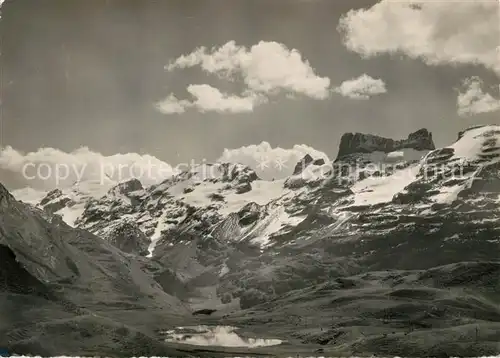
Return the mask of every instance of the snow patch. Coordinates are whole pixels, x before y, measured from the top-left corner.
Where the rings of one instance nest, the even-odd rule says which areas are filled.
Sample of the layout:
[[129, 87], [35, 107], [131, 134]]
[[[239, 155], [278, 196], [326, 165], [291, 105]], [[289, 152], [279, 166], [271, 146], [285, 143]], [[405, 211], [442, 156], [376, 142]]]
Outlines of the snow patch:
[[[482, 126], [484, 127], [474, 128], [467, 130], [459, 140], [452, 145], [448, 147], [454, 149], [454, 155], [451, 159], [476, 160], [480, 158], [479, 155], [485, 147], [485, 142], [492, 139], [495, 147], [500, 147], [499, 139], [500, 141], [500, 126]], [[488, 153], [489, 154], [500, 154], [500, 148]], [[500, 161], [500, 156], [491, 161], [491, 163]]]
[[380, 151], [375, 151], [368, 153], [362, 153], [356, 154], [360, 159], [364, 161], [377, 164], [378, 163], [383, 163], [390, 164], [404, 162], [409, 162], [418, 161], [424, 157], [430, 150], [425, 150], [421, 151], [410, 148], [404, 148], [400, 150], [387, 153]]
[[230, 192], [225, 195], [226, 204], [222, 206], [219, 212], [223, 215], [228, 215], [239, 211], [248, 203], [253, 202], [261, 206], [267, 205], [273, 201], [293, 194], [292, 191], [284, 188], [284, 180], [267, 181], [263, 180], [258, 180], [253, 182], [252, 183], [252, 190], [242, 194], [237, 194], [234, 192]]
[[373, 176], [357, 182], [350, 188], [354, 194], [354, 202], [350, 206], [373, 205], [392, 201], [393, 197], [411, 183], [416, 180], [416, 176], [419, 172], [420, 166], [417, 164], [404, 169], [395, 171], [391, 176], [373, 177]]
[[450, 204], [454, 202], [457, 198], [460, 192], [464, 189], [464, 185], [454, 185], [456, 186], [448, 187], [444, 187], [440, 189], [440, 193], [432, 196], [429, 199], [436, 203], [441, 204]]
[[17, 189], [12, 191], [12, 195], [13, 195], [15, 199], [23, 202], [29, 204], [35, 205], [39, 203], [47, 194], [47, 192], [34, 189], [30, 187], [25, 187], [27, 188]]
[[165, 221], [168, 215], [168, 211], [165, 210], [162, 214], [158, 220], [153, 234], [150, 239], [151, 239], [151, 242], [148, 248], [148, 253], [147, 257], [150, 258], [152, 257], [156, 246], [158, 242], [161, 238], [162, 236], [162, 232], [172, 226], [171, 224], [167, 224]]
[[293, 217], [288, 214], [283, 206], [280, 206], [275, 209], [270, 210], [268, 216], [262, 220], [259, 224], [245, 235], [242, 239], [243, 240], [250, 238], [251, 242], [258, 245], [259, 247], [264, 248], [270, 245], [270, 240], [271, 236], [277, 233], [281, 230], [287, 227], [292, 227], [296, 226], [305, 220], [306, 216], [297, 216]]
[[82, 215], [85, 210], [85, 206], [90, 199], [99, 199], [106, 195], [108, 191], [112, 186], [111, 184], [105, 185], [98, 181], [90, 181], [79, 182], [75, 183], [71, 188], [62, 190], [62, 195], [60, 198], [56, 198], [51, 202], [44, 205], [48, 205], [62, 198], [68, 198], [70, 201], [61, 209], [54, 213], [61, 216], [64, 222], [73, 227], [74, 227], [77, 220]]
[[226, 275], [226, 274], [230, 272], [230, 270], [228, 266], [224, 263], [219, 273], [219, 277], [222, 277]]

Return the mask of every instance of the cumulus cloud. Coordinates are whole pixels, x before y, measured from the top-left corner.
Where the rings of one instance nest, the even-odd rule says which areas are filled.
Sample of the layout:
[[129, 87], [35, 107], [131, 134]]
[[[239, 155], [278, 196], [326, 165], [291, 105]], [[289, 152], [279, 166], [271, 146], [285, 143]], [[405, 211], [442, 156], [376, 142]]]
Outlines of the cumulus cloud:
[[242, 96], [224, 94], [219, 90], [208, 85], [190, 85], [187, 90], [197, 99], [193, 102], [179, 104], [174, 95], [170, 95], [167, 100], [159, 104], [159, 108], [164, 113], [180, 113], [189, 107], [194, 107], [201, 111], [234, 112], [248, 112], [253, 110], [255, 106], [267, 102], [268, 97], [283, 92], [287, 94], [296, 94], [319, 100], [327, 98], [329, 94], [330, 78], [318, 76], [307, 60], [303, 59], [299, 51], [295, 49], [290, 49], [280, 43], [262, 41], [249, 48], [237, 45], [233, 40], [219, 47], [210, 49], [200, 47], [188, 54], [182, 55], [165, 67], [167, 71], [171, 71], [200, 66], [206, 73], [216, 75], [220, 78], [230, 81], [241, 78], [246, 88]]
[[252, 93], [248, 93], [243, 96], [232, 95], [222, 92], [218, 89], [207, 84], [189, 85], [187, 89], [194, 99], [193, 101], [177, 99], [174, 94], [169, 95], [166, 99], [160, 102], [157, 106], [160, 111], [165, 114], [180, 113], [184, 113], [186, 109], [194, 107], [202, 112], [212, 111], [222, 113], [238, 113], [251, 112], [257, 105], [266, 101], [265, 97]]
[[365, 74], [353, 79], [344, 81], [341, 85], [334, 89], [334, 91], [346, 97], [353, 99], [368, 99], [372, 96], [382, 94], [387, 92], [385, 84], [381, 79], [375, 79], [371, 77], [366, 74]]
[[495, 98], [489, 93], [483, 92], [483, 83], [477, 76], [464, 80], [464, 90], [459, 92], [457, 100], [458, 114], [462, 116], [469, 116], [477, 114], [492, 112], [500, 110], [500, 98]]
[[170, 94], [168, 97], [156, 104], [158, 110], [165, 114], [180, 114], [185, 112], [187, 108], [194, 106], [190, 101], [186, 100], [181, 100], [177, 98], [174, 94]]
[[269, 143], [265, 141], [257, 145], [244, 146], [237, 149], [225, 149], [222, 155], [217, 161], [222, 162], [238, 163], [246, 165], [255, 170], [260, 177], [267, 180], [273, 179], [281, 179], [289, 176], [292, 174], [296, 164], [308, 154], [315, 159], [323, 159], [326, 163], [330, 162], [328, 156], [324, 153], [306, 145], [296, 145], [289, 149], [278, 147], [272, 147]]
[[308, 61], [303, 59], [299, 51], [295, 49], [289, 49], [282, 43], [261, 41], [249, 48], [237, 45], [233, 40], [220, 47], [209, 50], [202, 46], [189, 54], [181, 56], [167, 66], [167, 70], [171, 71], [177, 68], [185, 68], [199, 66], [205, 71], [212, 74], [216, 74], [222, 77], [229, 78], [236, 74], [241, 75], [249, 89], [256, 92], [273, 93], [282, 90], [298, 93], [316, 99], [324, 99], [328, 97], [330, 78], [317, 76]]
[[343, 34], [345, 47], [364, 56], [369, 57], [385, 53], [403, 53], [412, 58], [420, 58], [428, 64], [480, 64], [500, 75], [499, 47], [500, 3], [496, 0], [458, 1], [383, 0], [369, 8], [350, 11], [340, 19], [338, 30]]
[[0, 168], [20, 175], [20, 180], [24, 180], [32, 188], [49, 190], [56, 187], [65, 188], [73, 186], [76, 182], [93, 181], [100, 183], [105, 186], [115, 184], [122, 181], [137, 178], [145, 185], [150, 185], [158, 183], [172, 176], [177, 171], [166, 163], [153, 156], [134, 153], [118, 154], [107, 156], [84, 147], [69, 153], [54, 148], [41, 148], [35, 152], [25, 153], [20, 152], [10, 147], [0, 148]]
[[188, 86], [187, 91], [195, 98], [194, 105], [202, 112], [208, 111], [227, 112], [251, 112], [257, 104], [264, 102], [265, 98], [252, 93], [242, 97], [234, 95], [230, 95], [223, 93], [216, 88], [206, 84], [201, 85], [192, 85]]
[[[117, 154], [107, 156], [84, 147], [71, 152], [67, 152], [52, 148], [41, 148], [34, 152], [24, 153], [16, 150], [11, 147], [0, 148], [0, 170], [5, 170], [18, 175], [19, 182], [24, 184], [27, 188], [17, 191], [25, 198], [39, 198], [45, 191], [57, 188], [63, 189], [72, 188], [77, 184], [81, 184], [86, 187], [91, 184], [92, 191], [102, 193], [117, 183], [134, 178], [140, 180], [144, 186], [158, 184], [183, 170], [202, 164], [193, 161], [189, 163], [181, 163], [176, 168], [150, 155], [142, 155], [137, 153]], [[278, 147], [272, 147], [267, 141], [260, 144], [246, 146], [236, 149], [225, 149], [217, 162], [240, 163], [248, 166], [254, 169], [262, 179], [284, 178], [292, 174], [296, 164], [307, 154], [316, 159], [320, 158], [330, 162], [326, 154], [306, 145], [296, 145], [289, 149]]]

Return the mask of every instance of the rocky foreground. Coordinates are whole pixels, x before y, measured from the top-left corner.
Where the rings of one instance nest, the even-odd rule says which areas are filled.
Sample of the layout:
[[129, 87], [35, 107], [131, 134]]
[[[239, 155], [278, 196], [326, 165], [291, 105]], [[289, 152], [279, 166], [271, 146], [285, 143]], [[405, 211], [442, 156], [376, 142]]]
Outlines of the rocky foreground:
[[[337, 158], [333, 163], [307, 156], [296, 166], [293, 175], [283, 180], [261, 181], [252, 169], [238, 164], [220, 163], [200, 167], [145, 189], [136, 179], [111, 187], [104, 196], [92, 193], [92, 185], [80, 185], [70, 190], [55, 190], [33, 205], [20, 202], [0, 186], [0, 346], [16, 352], [46, 355], [114, 355], [208, 356], [244, 354], [277, 356], [314, 355], [484, 356], [500, 353], [500, 126], [483, 126], [460, 132], [456, 144], [436, 150], [429, 131], [420, 130], [399, 141], [365, 134], [344, 134]], [[164, 331], [177, 327], [198, 324], [238, 326], [244, 335], [282, 339], [286, 342], [277, 346], [251, 349], [203, 348], [164, 342]]]

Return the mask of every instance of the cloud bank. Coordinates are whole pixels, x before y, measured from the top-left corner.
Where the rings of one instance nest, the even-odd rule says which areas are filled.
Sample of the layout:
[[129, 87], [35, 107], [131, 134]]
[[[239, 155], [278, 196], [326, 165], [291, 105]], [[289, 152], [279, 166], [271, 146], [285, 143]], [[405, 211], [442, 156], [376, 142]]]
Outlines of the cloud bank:
[[499, 47], [500, 3], [496, 0], [458, 1], [383, 0], [369, 8], [350, 11], [340, 19], [338, 30], [342, 33], [345, 47], [366, 57], [370, 57], [386, 53], [402, 53], [412, 58], [418, 58], [431, 65], [446, 64], [479, 64], [500, 74]]
[[329, 95], [330, 78], [317, 75], [308, 61], [304, 59], [298, 50], [288, 48], [282, 43], [261, 41], [249, 48], [237, 45], [233, 40], [219, 47], [210, 49], [201, 46], [190, 53], [179, 57], [164, 68], [170, 72], [180, 69], [199, 67], [205, 72], [219, 77], [228, 81], [241, 80], [245, 87], [243, 93], [238, 95], [223, 93], [218, 89], [206, 84], [190, 85], [187, 89], [194, 100], [179, 100], [174, 94], [170, 94], [165, 100], [158, 103], [158, 109], [164, 113], [182, 113], [189, 108], [195, 108], [201, 111], [209, 111], [239, 113], [252, 111], [255, 106], [266, 102], [269, 97], [281, 93], [299, 95], [318, 100], [326, 99]]
[[471, 116], [477, 114], [492, 112], [500, 110], [500, 98], [495, 98], [489, 93], [483, 92], [483, 82], [477, 76], [464, 80], [464, 90], [459, 92], [457, 99], [458, 114], [462, 116]]
[[385, 84], [381, 79], [375, 79], [371, 77], [365, 74], [353, 79], [344, 81], [341, 85], [333, 90], [345, 97], [353, 99], [368, 99], [372, 96], [382, 94], [387, 92]]
[[257, 145], [250, 145], [235, 149], [225, 149], [222, 155], [217, 161], [221, 162], [240, 163], [248, 166], [254, 169], [260, 177], [267, 180], [276, 179], [281, 179], [292, 175], [295, 165], [308, 154], [315, 159], [324, 159], [326, 163], [331, 161], [326, 154], [306, 145], [294, 145], [293, 148], [287, 149], [279, 147], [272, 147], [269, 143], [265, 141]]
[[153, 156], [134, 153], [118, 154], [107, 156], [84, 147], [69, 153], [54, 148], [42, 148], [35, 152], [25, 153], [20, 152], [10, 147], [0, 148], [0, 168], [20, 175], [20, 180], [25, 181], [30, 187], [43, 190], [49, 190], [57, 187], [64, 188], [73, 186], [76, 182], [93, 181], [99, 182], [105, 185], [112, 185], [122, 181], [137, 178], [145, 185], [150, 185], [158, 183], [172, 176], [176, 171], [173, 167]]
[[[84, 147], [71, 152], [66, 152], [51, 148], [42, 148], [34, 152], [23, 153], [10, 147], [0, 148], [0, 170], [5, 170], [15, 174], [21, 184], [27, 187], [23, 192], [25, 197], [31, 197], [35, 193], [40, 196], [39, 191], [45, 191], [57, 188], [63, 189], [72, 188], [75, 184], [92, 182], [103, 190], [123, 181], [135, 178], [140, 180], [144, 186], [158, 184], [183, 170], [187, 170], [210, 161], [205, 160], [198, 162], [180, 163], [175, 166], [168, 164], [153, 156], [134, 153], [118, 154], [107, 156]], [[296, 145], [292, 148], [288, 149], [278, 147], [274, 148], [266, 141], [258, 145], [245, 146], [237, 149], [225, 149], [217, 162], [240, 163], [248, 166], [256, 171], [262, 179], [283, 178], [292, 174], [294, 167], [306, 154], [329, 161], [326, 154], [306, 145]]]

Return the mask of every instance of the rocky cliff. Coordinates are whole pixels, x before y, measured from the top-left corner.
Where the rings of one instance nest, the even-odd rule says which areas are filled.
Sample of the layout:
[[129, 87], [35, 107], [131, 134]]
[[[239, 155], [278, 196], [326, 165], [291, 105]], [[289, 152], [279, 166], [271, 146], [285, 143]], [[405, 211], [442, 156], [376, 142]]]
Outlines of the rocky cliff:
[[337, 161], [344, 160], [348, 157], [354, 154], [380, 152], [387, 153], [397, 151], [404, 149], [412, 149], [417, 151], [434, 150], [435, 146], [432, 138], [432, 134], [426, 129], [421, 129], [415, 132], [410, 133], [406, 139], [396, 140], [391, 139], [369, 134], [355, 133], [347, 133], [342, 136], [337, 157]]

